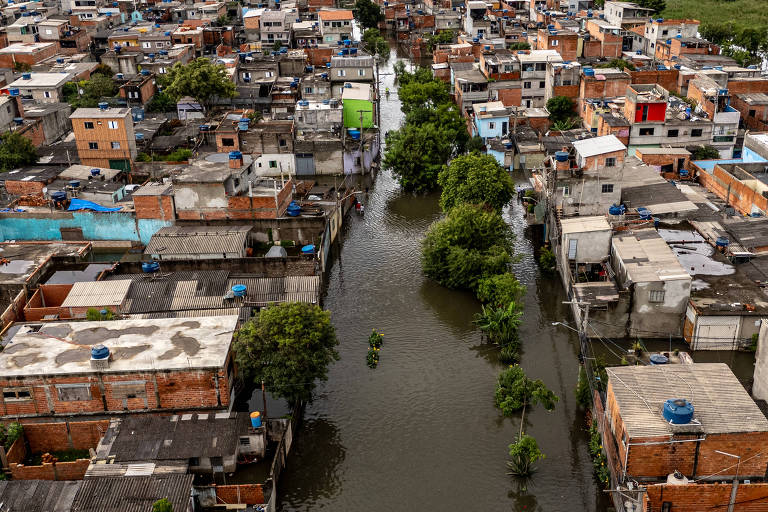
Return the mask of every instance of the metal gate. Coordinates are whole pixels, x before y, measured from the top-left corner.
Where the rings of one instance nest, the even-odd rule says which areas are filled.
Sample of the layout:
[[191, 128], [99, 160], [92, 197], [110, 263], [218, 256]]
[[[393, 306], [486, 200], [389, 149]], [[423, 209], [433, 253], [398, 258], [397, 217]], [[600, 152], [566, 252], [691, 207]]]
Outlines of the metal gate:
[[296, 163], [296, 174], [305, 176], [310, 175], [315, 175], [315, 165], [314, 158], [313, 154], [309, 153], [298, 153], [295, 155]]

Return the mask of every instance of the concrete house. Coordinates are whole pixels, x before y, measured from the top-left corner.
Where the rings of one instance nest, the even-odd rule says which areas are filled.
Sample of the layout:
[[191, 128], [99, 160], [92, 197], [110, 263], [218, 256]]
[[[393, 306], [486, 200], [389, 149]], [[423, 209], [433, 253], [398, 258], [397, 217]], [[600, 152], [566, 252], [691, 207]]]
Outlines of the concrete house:
[[31, 72], [29, 73], [23, 73], [21, 78], [11, 83], [0, 91], [3, 94], [19, 95], [24, 99], [30, 99], [37, 103], [57, 103], [63, 101], [62, 91], [65, 84], [73, 78], [69, 73], [41, 73]]
[[[227, 407], [230, 402], [234, 375], [230, 346], [238, 316], [211, 316], [196, 318], [149, 320], [117, 320], [110, 322], [109, 333], [93, 335], [104, 327], [98, 322], [50, 323], [23, 327], [9, 342], [14, 349], [0, 353], [0, 383], [5, 398], [0, 406], [0, 416], [5, 418], [66, 416], [131, 410], [150, 411], [168, 411]], [[177, 339], [182, 332], [185, 345], [179, 352]]]
[[325, 9], [318, 12], [319, 27], [324, 43], [333, 45], [338, 41], [348, 40], [352, 38], [352, 26], [354, 18], [352, 10], [327, 10]]
[[654, 229], [642, 229], [632, 232], [627, 232], [614, 236], [612, 241], [611, 262], [619, 287], [632, 294], [628, 332], [629, 336], [651, 338], [660, 333], [682, 334], [682, 323], [691, 293], [691, 277], [682, 266], [674, 253], [660, 235]]

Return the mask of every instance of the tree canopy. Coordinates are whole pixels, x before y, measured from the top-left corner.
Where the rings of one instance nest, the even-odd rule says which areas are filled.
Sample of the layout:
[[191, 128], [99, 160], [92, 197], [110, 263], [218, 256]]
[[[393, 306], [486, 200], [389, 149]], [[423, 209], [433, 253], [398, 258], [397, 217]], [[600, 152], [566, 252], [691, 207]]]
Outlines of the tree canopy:
[[549, 113], [549, 119], [554, 123], [561, 122], [565, 122], [571, 119], [574, 115], [575, 102], [571, 98], [564, 96], [558, 96], [548, 99], [546, 106]]
[[720, 158], [720, 154], [718, 150], [713, 146], [709, 145], [698, 146], [692, 153], [691, 158], [693, 160], [714, 160]]
[[638, 0], [636, 3], [641, 7], [652, 9], [652, 14], [655, 15], [660, 14], [666, 7], [666, 0]]
[[216, 98], [231, 98], [237, 95], [235, 85], [228, 75], [225, 66], [220, 64], [213, 64], [209, 59], [201, 57], [194, 60], [185, 65], [177, 63], [169, 70], [165, 79], [167, 86], [164, 92], [175, 101], [185, 96], [189, 96], [195, 99], [206, 111], [211, 108]]
[[29, 139], [16, 132], [7, 132], [0, 137], [0, 172], [6, 172], [21, 167], [36, 163], [38, 159], [36, 148]]
[[385, 59], [389, 59], [389, 46], [385, 38], [381, 36], [381, 34], [379, 30], [375, 28], [369, 28], [363, 33], [362, 40], [366, 47], [370, 53], [379, 55]]
[[422, 266], [425, 274], [445, 287], [459, 289], [474, 289], [480, 279], [505, 272], [511, 259], [512, 249], [512, 235], [507, 225], [499, 213], [487, 210], [477, 205], [462, 204], [452, 208], [444, 218], [434, 223], [428, 230], [422, 245]]
[[235, 335], [233, 348], [238, 366], [245, 376], [257, 383], [264, 381], [273, 395], [285, 398], [291, 403], [309, 400], [316, 385], [315, 380], [326, 380], [329, 365], [340, 358], [335, 348], [338, 344], [335, 331], [330, 319], [330, 313], [322, 310], [319, 306], [300, 302], [290, 302], [270, 306], [260, 311], [257, 318], [245, 324]]
[[526, 293], [526, 287], [518, 281], [514, 274], [508, 272], [487, 277], [479, 280], [476, 292], [478, 299], [483, 303], [488, 304], [492, 304], [505, 307], [511, 303], [522, 304]]
[[485, 154], [474, 153], [459, 156], [452, 160], [450, 164], [442, 169], [438, 177], [438, 183], [442, 189], [440, 204], [443, 210], [447, 211], [456, 206], [463, 203], [485, 205], [499, 212], [510, 200], [514, 193], [514, 183], [508, 172], [501, 167], [493, 156]]
[[357, 20], [362, 26], [365, 29], [378, 27], [378, 23], [384, 20], [384, 17], [380, 7], [375, 3], [370, 0], [356, 0], [354, 7], [354, 13]]
[[509, 416], [529, 405], [539, 404], [548, 410], [552, 410], [559, 399], [554, 393], [547, 388], [541, 380], [535, 380], [528, 378], [521, 367], [515, 365], [508, 368], [499, 375], [495, 395], [496, 406], [501, 409], [503, 415]]
[[77, 82], [69, 82], [65, 84], [62, 90], [64, 100], [74, 108], [91, 108], [96, 107], [101, 100], [111, 98], [115, 96], [117, 92], [117, 87], [112, 77], [102, 73], [94, 73], [89, 80], [84, 80]]
[[152, 512], [173, 512], [173, 508], [171, 502], [166, 498], [162, 498], [153, 503]]
[[416, 80], [411, 80], [406, 83], [401, 85], [398, 91], [398, 95], [401, 102], [401, 109], [406, 115], [417, 109], [428, 109], [452, 102], [448, 84], [438, 80], [432, 80], [424, 82]]

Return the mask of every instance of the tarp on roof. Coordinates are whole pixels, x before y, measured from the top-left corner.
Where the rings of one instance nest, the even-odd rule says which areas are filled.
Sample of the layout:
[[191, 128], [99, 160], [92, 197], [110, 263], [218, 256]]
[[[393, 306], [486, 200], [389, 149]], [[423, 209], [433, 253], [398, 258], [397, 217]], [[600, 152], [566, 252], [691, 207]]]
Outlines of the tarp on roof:
[[89, 201], [73, 198], [70, 202], [68, 209], [68, 211], [85, 210], [89, 210], [101, 212], [116, 212], [121, 210], [121, 207], [111, 208], [105, 207], [96, 203]]

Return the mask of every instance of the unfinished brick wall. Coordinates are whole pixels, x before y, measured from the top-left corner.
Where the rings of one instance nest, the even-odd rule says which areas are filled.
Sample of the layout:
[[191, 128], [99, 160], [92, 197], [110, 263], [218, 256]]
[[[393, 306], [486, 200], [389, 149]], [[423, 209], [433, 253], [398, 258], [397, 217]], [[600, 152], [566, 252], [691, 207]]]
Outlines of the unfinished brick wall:
[[[229, 402], [229, 383], [224, 369], [200, 369], [198, 370], [170, 371], [118, 374], [56, 376], [44, 378], [33, 376], [16, 379], [0, 379], [0, 387], [12, 389], [22, 387], [30, 389], [33, 399], [21, 401], [4, 401], [0, 406], [0, 416], [47, 416], [65, 414], [83, 414], [113, 411], [169, 409], [194, 409], [227, 406]], [[90, 387], [90, 400], [60, 401], [56, 384], [84, 384]], [[144, 383], [143, 389], [133, 393], [137, 398], [128, 398], [120, 383], [126, 381]]]
[[6, 453], [6, 457], [9, 464], [11, 463], [15, 463], [17, 464], [23, 462], [27, 454], [26, 445], [22, 436], [22, 438], [17, 439]]
[[6, 180], [5, 184], [7, 192], [15, 195], [30, 195], [43, 196], [43, 189], [46, 185], [44, 182], [32, 181]]
[[[732, 483], [699, 483], [687, 485], [670, 485], [664, 484], [648, 486], [643, 511], [652, 512], [660, 511], [664, 502], [668, 502], [672, 504], [671, 510], [678, 512], [700, 512], [706, 510], [726, 510], [729, 502], [732, 489]], [[735, 512], [762, 512], [766, 510], [766, 497], [768, 497], [768, 483], [739, 484], [735, 498]]]
[[82, 480], [90, 464], [90, 459], [79, 459], [72, 462], [43, 463], [41, 466], [28, 466], [13, 463], [9, 464], [13, 480]]
[[628, 71], [632, 84], [657, 84], [663, 87], [667, 90], [679, 93], [679, 71], [675, 69], [670, 69], [666, 70], [658, 70]]
[[753, 205], [763, 211], [768, 211], [768, 199], [761, 194], [745, 185], [735, 177], [717, 165], [713, 169], [712, 175], [706, 172], [697, 172], [698, 181], [709, 190], [738, 210], [743, 215], [751, 215]]
[[149, 219], [172, 220], [175, 218], [175, 213], [172, 195], [166, 195], [146, 196], [140, 195], [138, 196], [133, 196], [133, 201], [137, 219]]
[[245, 484], [241, 485], [225, 485], [216, 487], [216, 492], [217, 502], [223, 504], [243, 504], [256, 505], [265, 503], [265, 499], [262, 486], [261, 484]]
[[56, 422], [42, 423], [23, 423], [25, 437], [33, 453], [41, 453], [68, 450], [72, 449], [83, 450], [96, 447], [109, 425], [109, 420], [97, 420], [94, 421]]

